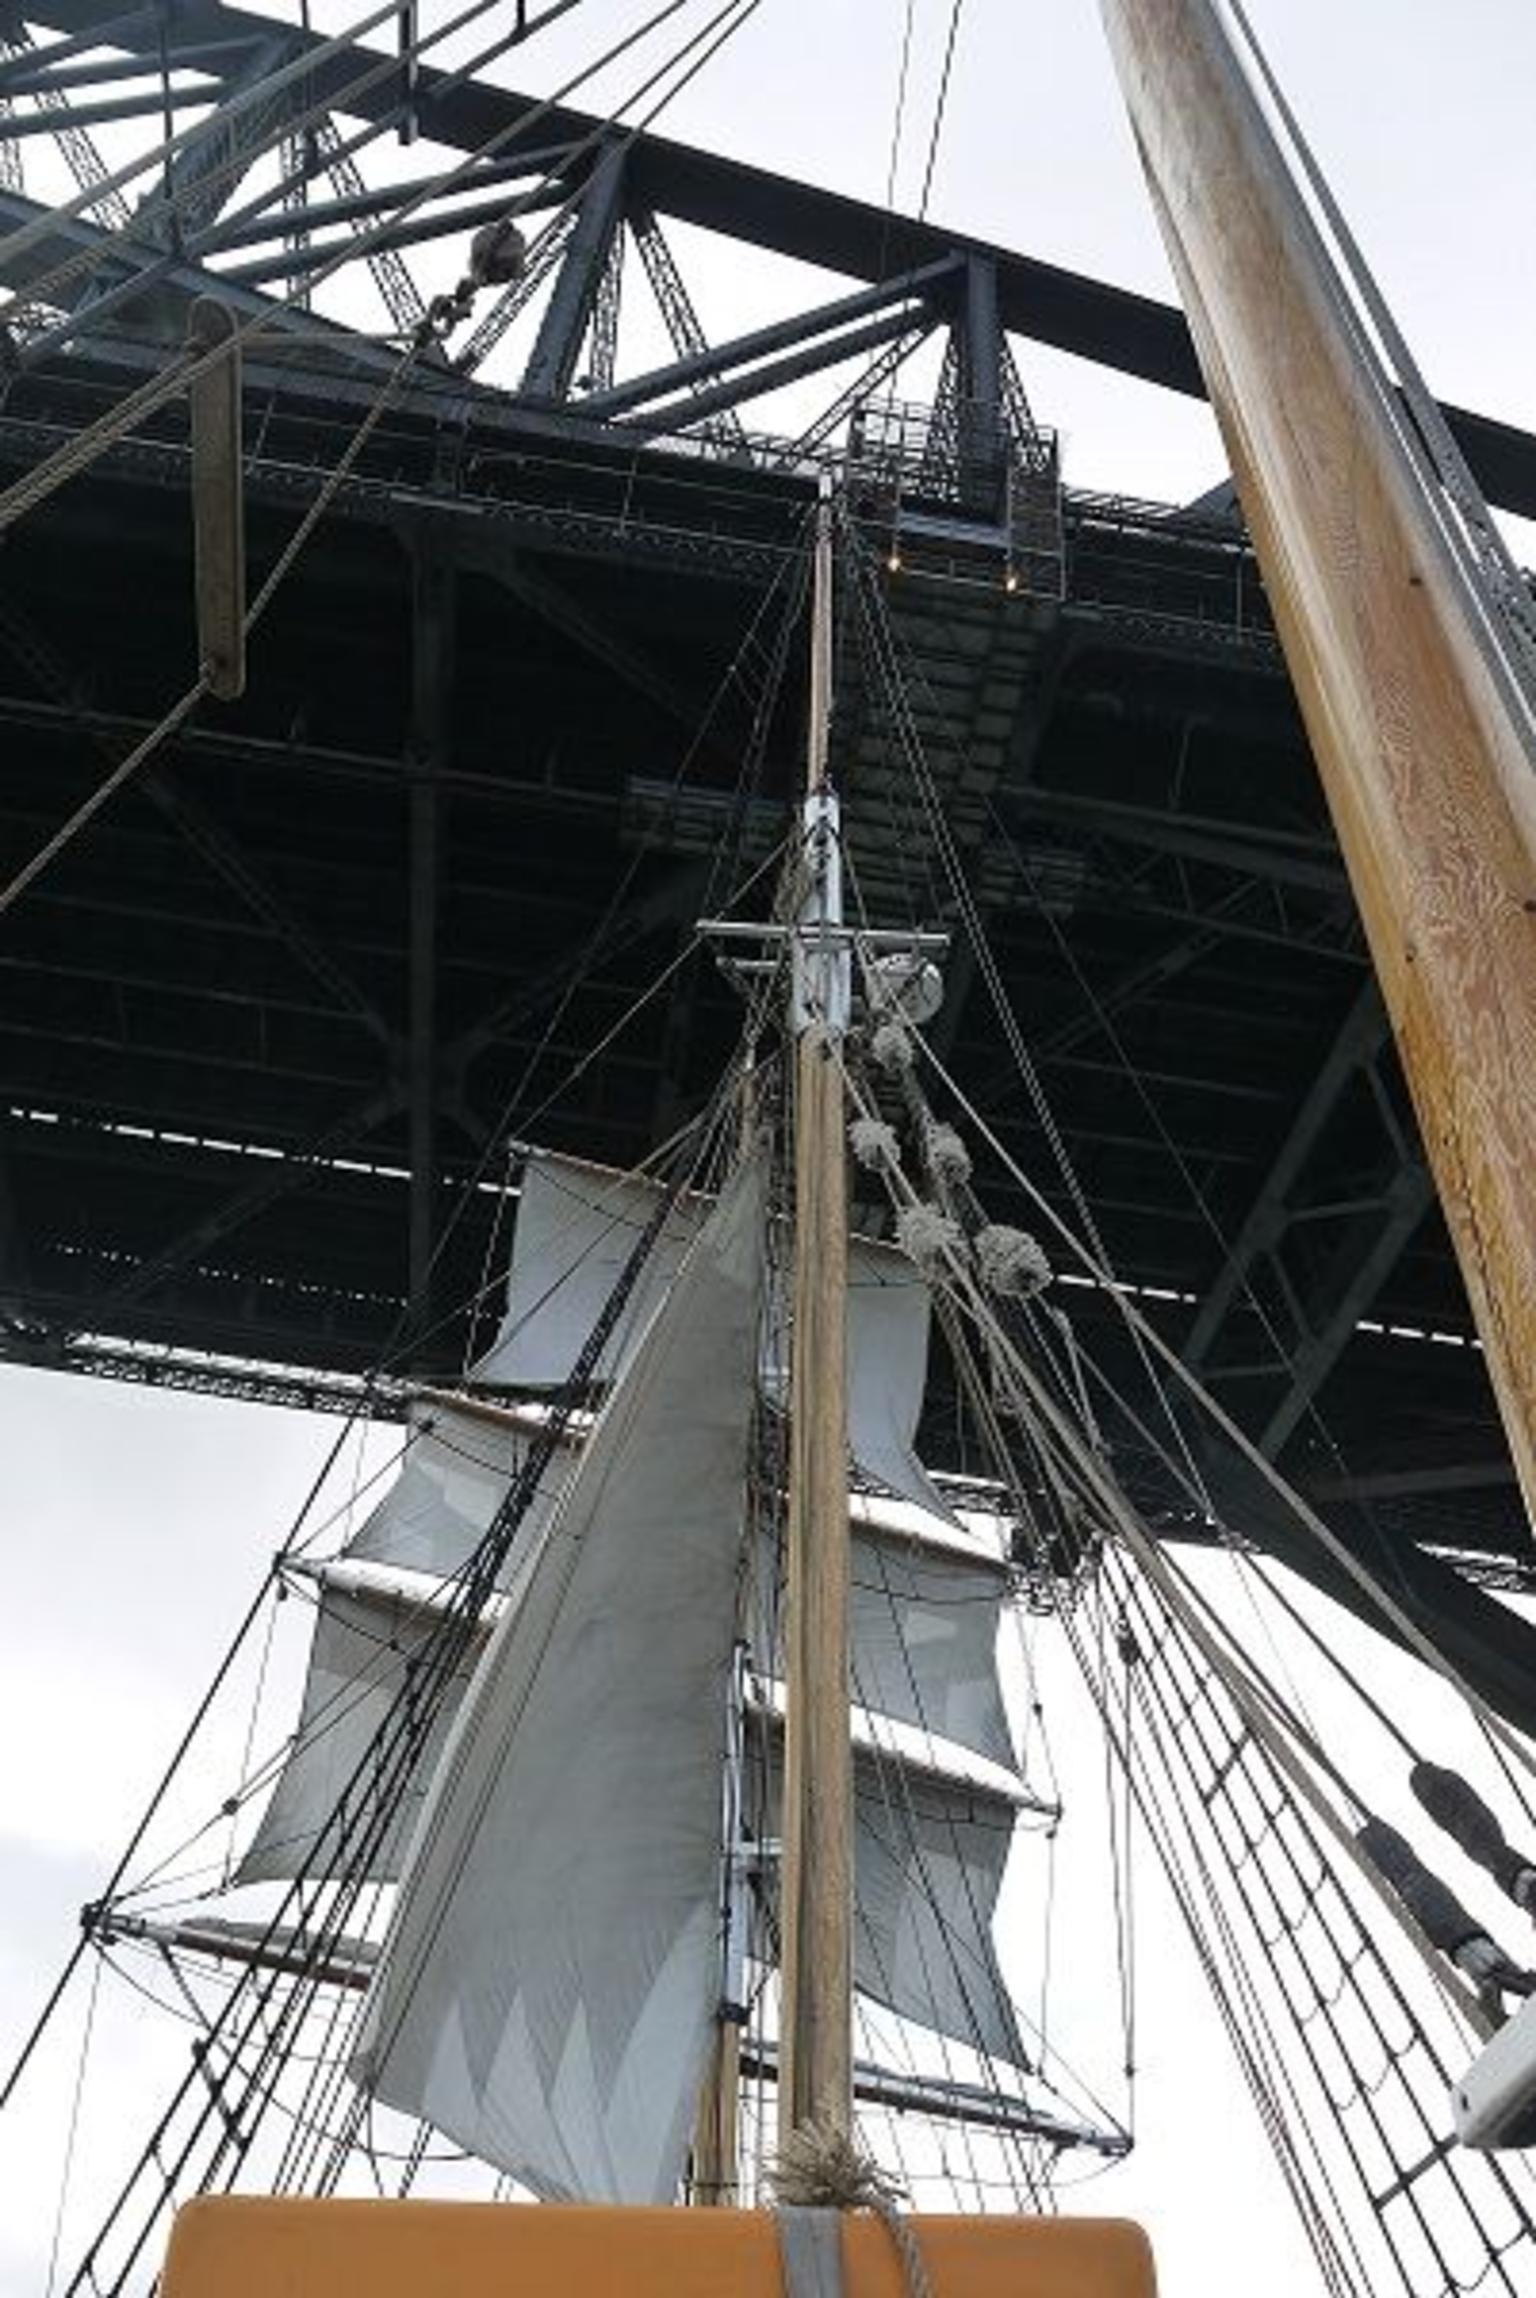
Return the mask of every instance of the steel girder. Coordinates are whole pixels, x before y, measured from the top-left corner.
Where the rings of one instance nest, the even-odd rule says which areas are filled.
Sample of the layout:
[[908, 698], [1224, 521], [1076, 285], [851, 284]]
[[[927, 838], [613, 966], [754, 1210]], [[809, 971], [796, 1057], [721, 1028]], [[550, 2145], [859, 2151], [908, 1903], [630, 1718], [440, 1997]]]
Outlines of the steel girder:
[[[968, 265], [963, 315], [968, 361], [984, 386], [992, 368], [984, 339], [995, 326], [1188, 395], [1203, 391], [1183, 316], [1171, 306], [874, 206], [644, 133], [629, 143], [624, 163], [625, 199], [662, 217], [699, 226], [856, 281], [877, 285], [958, 256]], [[347, 95], [347, 111], [376, 126], [402, 127], [467, 153], [535, 114], [532, 98], [420, 64], [410, 74], [386, 73]], [[107, 0], [41, 0], [28, 14], [61, 37], [28, 61], [29, 73], [70, 72], [70, 85], [89, 85], [81, 59], [96, 40], [161, 69], [163, 28], [155, 11], [120, 12]], [[211, 0], [185, 0], [169, 27], [169, 59], [207, 74], [211, 61], [222, 89], [270, 45], [273, 20]], [[1449, 406], [1446, 418], [1487, 496], [1505, 509], [1536, 516], [1536, 438], [1507, 425]], [[283, 27], [290, 54], [317, 59], [304, 84], [309, 100], [338, 99], [357, 74], [346, 56], [326, 55], [320, 37]], [[578, 111], [538, 108], [539, 143], [573, 146], [602, 135], [602, 123]], [[588, 249], [578, 250], [566, 312], [578, 306], [591, 273]]]

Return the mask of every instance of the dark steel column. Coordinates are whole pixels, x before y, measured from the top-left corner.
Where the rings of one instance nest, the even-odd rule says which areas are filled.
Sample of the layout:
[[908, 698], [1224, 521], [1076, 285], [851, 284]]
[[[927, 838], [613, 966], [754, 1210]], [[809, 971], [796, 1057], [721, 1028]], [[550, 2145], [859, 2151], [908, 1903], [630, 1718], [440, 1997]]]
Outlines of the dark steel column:
[[617, 228], [621, 222], [625, 151], [614, 147], [599, 156], [581, 200], [577, 224], [569, 242], [522, 381], [524, 396], [552, 401], [566, 400]]

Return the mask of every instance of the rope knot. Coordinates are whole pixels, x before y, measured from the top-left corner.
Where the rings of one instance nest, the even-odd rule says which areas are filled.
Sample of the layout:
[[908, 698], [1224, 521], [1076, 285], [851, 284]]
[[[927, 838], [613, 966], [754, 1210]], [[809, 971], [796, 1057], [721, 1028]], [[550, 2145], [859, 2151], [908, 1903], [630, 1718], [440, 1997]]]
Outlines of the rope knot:
[[849, 1140], [854, 1157], [861, 1166], [870, 1170], [895, 1169], [901, 1160], [897, 1135], [892, 1126], [874, 1117], [858, 1116], [849, 1127]]
[[926, 1277], [942, 1277], [965, 1250], [965, 1238], [959, 1223], [937, 1207], [921, 1202], [916, 1202], [903, 1208], [896, 1218], [897, 1243]]
[[866, 2152], [849, 2132], [828, 2124], [806, 2121], [784, 2139], [768, 2174], [776, 2202], [791, 2207], [848, 2209], [869, 2208], [884, 2212], [905, 2197], [905, 2189]]
[[886, 2227], [901, 2261], [907, 2298], [933, 2298], [932, 2283], [913, 2227], [896, 2206], [906, 2198], [906, 2189], [867, 2153], [848, 2130], [811, 2120], [798, 2126], [782, 2143], [767, 2175], [776, 2207], [789, 2210], [871, 2210]]

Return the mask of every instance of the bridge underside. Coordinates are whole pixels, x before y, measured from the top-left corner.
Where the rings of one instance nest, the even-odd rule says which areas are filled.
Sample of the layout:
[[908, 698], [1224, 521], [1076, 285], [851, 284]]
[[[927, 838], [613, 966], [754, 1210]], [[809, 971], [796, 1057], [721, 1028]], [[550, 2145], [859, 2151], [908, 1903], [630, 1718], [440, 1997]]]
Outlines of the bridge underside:
[[[672, 1132], [708, 1095], [740, 1011], [707, 956], [671, 962], [782, 837], [802, 715], [796, 575], [808, 470], [704, 424], [709, 452], [628, 416], [422, 370], [379, 429], [258, 634], [245, 699], [204, 708], [0, 925], [0, 1353], [13, 1360], [333, 1404], [372, 1366], [451, 1375], [471, 1342], [465, 1307], [494, 1265], [510, 1134], [626, 1163]], [[870, 566], [865, 607], [844, 607], [836, 730], [860, 888], [876, 923], [956, 922], [956, 907], [887, 708], [872, 630], [895, 648], [944, 812], [1061, 1135], [1114, 1267], [1273, 1458], [1361, 1536], [1435, 1544], [1522, 1585], [1536, 1572], [1455, 1264], [1429, 1187], [1348, 889], [1250, 559], [1225, 517], [1065, 494], [1056, 560], [1019, 571], [1004, 535], [972, 528], [943, 543], [876, 488], [855, 496]], [[195, 666], [185, 406], [174, 400], [14, 530], [0, 556], [0, 861], [22, 862], [176, 695]], [[378, 376], [357, 359], [251, 356], [246, 379], [248, 542], [259, 578], [346, 444]], [[141, 318], [21, 362], [0, 403], [0, 486], [107, 408], [155, 356]], [[1072, 1204], [978, 968], [957, 954], [939, 1039], [1002, 1141], [1065, 1213]], [[1124, 328], [1124, 363], [1188, 359], [1173, 316], [1077, 281], [1076, 327]], [[658, 146], [643, 161], [646, 205], [766, 197], [749, 173]], [[853, 206], [789, 186], [780, 233], [841, 230], [836, 267], [861, 280]], [[1506, 497], [1536, 489], [1536, 444], [1463, 419]], [[977, 275], [944, 280], [976, 399]], [[1032, 267], [987, 250], [1011, 328]], [[1115, 1330], [1108, 1305], [1082, 1289], [1068, 1303], [1091, 1343]], [[947, 257], [916, 225], [887, 260], [911, 271]], [[980, 1171], [998, 1217], [1026, 1219], [1006, 1175]], [[57, 5], [42, 16], [61, 38], [91, 17]], [[719, 391], [720, 368], [668, 386]]]

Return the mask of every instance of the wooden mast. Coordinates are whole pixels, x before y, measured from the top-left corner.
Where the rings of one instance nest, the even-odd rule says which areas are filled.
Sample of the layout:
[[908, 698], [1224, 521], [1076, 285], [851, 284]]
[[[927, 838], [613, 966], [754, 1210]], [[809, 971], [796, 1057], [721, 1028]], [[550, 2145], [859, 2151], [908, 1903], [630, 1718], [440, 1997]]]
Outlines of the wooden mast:
[[851, 2127], [852, 1783], [848, 1699], [848, 1490], [846, 1412], [847, 1219], [843, 1089], [838, 1049], [847, 1027], [850, 967], [843, 931], [839, 818], [828, 759], [832, 669], [832, 513], [830, 482], [824, 478], [816, 514], [807, 777], [801, 852], [802, 903], [793, 942], [795, 1191], [795, 1225], [787, 1575], [785, 1778], [783, 1794], [781, 2059], [778, 2108], [780, 2141], [807, 2122], [844, 2133]]
[[1396, 390], [1373, 358], [1319, 233], [1212, 0], [1102, 0], [1103, 14], [1151, 189], [1329, 802], [1529, 1509], [1536, 1513], [1536, 1192], [1529, 1177], [1536, 1134], [1536, 776], [1530, 720], [1489, 618], [1407, 438]]

